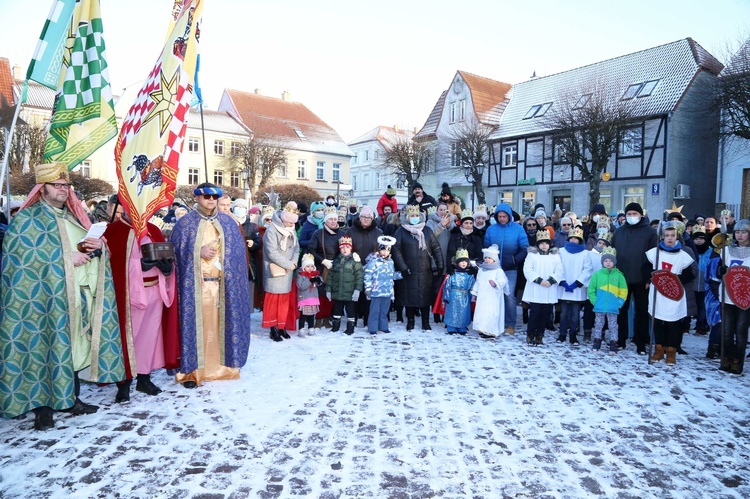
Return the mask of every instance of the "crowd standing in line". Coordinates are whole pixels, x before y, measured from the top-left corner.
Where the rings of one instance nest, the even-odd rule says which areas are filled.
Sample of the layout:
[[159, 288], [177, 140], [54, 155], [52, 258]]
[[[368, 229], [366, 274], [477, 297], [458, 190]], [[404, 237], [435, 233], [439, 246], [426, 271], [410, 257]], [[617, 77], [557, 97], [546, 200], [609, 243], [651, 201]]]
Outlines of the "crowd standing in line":
[[[391, 313], [410, 332], [430, 333], [441, 322], [448, 335], [466, 335], [470, 329], [486, 340], [515, 333], [520, 301], [528, 346], [543, 347], [545, 331], [551, 331], [559, 342], [617, 355], [631, 339], [639, 356], [651, 351], [649, 361], [676, 365], [683, 337], [695, 320], [695, 334], [707, 336], [706, 358], [720, 360], [719, 369], [739, 376], [743, 372], [750, 318], [749, 290], [733, 283], [750, 280], [750, 222], [724, 210], [719, 217], [697, 214], [689, 221], [677, 210], [649, 221], [642, 206], [634, 202], [608, 215], [603, 204], [594, 204], [585, 217], [536, 204], [523, 218], [506, 203], [467, 210], [445, 182], [436, 200], [416, 181], [405, 205], [399, 205], [395, 190], [389, 185], [374, 209], [351, 200], [341, 205], [334, 195], [307, 205], [290, 200], [283, 206], [250, 206], [245, 199], [230, 199], [219, 186], [205, 182], [195, 188], [192, 208], [176, 203], [148, 223], [146, 236], [139, 241], [117, 195], [100, 202], [83, 203], [70, 184], [68, 172], [61, 163], [36, 166], [37, 184], [24, 203], [16, 202], [3, 240], [0, 335], [0, 415], [9, 419], [33, 411], [35, 430], [53, 429], [56, 410], [83, 416], [100, 409], [81, 400], [81, 380], [116, 386], [114, 403], [128, 403], [133, 379], [138, 393], [156, 397], [163, 391], [151, 381], [152, 372], [165, 367], [185, 388], [195, 388], [205, 381], [237, 379], [248, 358], [251, 310], [262, 312], [262, 326], [274, 342], [331, 332], [353, 336], [360, 318], [369, 338], [391, 333]], [[103, 234], [88, 231], [96, 222], [107, 226]]]

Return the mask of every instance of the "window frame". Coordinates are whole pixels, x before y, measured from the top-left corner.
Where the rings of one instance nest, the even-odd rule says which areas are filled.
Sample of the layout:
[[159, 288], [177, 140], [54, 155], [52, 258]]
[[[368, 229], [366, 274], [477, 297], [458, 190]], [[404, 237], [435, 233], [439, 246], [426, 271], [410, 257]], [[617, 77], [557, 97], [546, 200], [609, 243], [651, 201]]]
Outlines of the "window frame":
[[219, 139], [215, 139], [213, 148], [214, 150], [214, 155], [220, 156], [224, 156], [224, 140]]
[[326, 162], [324, 161], [317, 161], [316, 164], [316, 181], [325, 181], [325, 172]]
[[197, 168], [188, 168], [188, 184], [191, 185], [197, 185], [199, 182], [199, 169]]
[[[297, 172], [297, 179], [307, 179], [307, 175], [306, 160], [302, 159], [298, 159]], [[302, 175], [299, 174], [302, 173]]]
[[213, 183], [219, 186], [223, 186], [224, 184], [224, 171], [222, 170], [214, 170], [213, 175], [214, 182]]
[[341, 182], [341, 168], [342, 164], [340, 163], [334, 163], [336, 162], [332, 163], [332, 181], [335, 182]]
[[[516, 168], [518, 164], [518, 143], [513, 143], [511, 144], [501, 144], [501, 168]], [[513, 159], [513, 163], [507, 163], [506, 160], [509, 153]], [[513, 153], [507, 150], [513, 148]]]
[[188, 140], [188, 152], [195, 153], [199, 153], [200, 151], [200, 141], [198, 138], [194, 137], [189, 137]]

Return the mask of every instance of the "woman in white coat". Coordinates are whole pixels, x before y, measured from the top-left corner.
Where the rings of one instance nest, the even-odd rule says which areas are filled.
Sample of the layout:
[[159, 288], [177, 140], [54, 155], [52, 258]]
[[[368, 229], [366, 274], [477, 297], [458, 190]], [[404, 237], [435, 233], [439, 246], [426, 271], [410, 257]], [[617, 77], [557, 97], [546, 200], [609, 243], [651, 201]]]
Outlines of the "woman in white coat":
[[483, 249], [484, 262], [480, 265], [476, 281], [471, 292], [476, 299], [476, 305], [473, 323], [473, 328], [482, 338], [494, 338], [505, 330], [504, 319], [505, 315], [504, 306], [504, 294], [509, 294], [508, 280], [500, 265], [499, 258], [499, 248], [494, 244], [489, 247]]

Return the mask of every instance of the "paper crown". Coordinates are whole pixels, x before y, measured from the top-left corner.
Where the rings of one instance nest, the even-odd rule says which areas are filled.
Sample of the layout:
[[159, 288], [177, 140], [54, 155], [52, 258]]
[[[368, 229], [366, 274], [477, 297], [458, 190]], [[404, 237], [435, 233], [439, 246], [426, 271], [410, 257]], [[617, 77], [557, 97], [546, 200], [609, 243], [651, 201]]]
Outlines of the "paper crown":
[[460, 218], [461, 222], [462, 222], [466, 220], [471, 220], [473, 221], [474, 214], [473, 213], [470, 209], [465, 209], [460, 213]]
[[307, 253], [302, 256], [301, 263], [301, 268], [303, 269], [308, 265], [313, 265], [313, 267], [315, 263], [313, 254]]
[[396, 189], [389, 185], [388, 186], [386, 192], [387, 195], [390, 195], [395, 196], [397, 193]]
[[576, 227], [569, 231], [568, 236], [568, 240], [571, 238], [575, 237], [579, 239], [582, 243], [584, 240], [583, 231], [580, 227]]
[[610, 228], [610, 224], [608, 220], [609, 219], [600, 218], [600, 219], [597, 223], [597, 229], [603, 228], [608, 229]]
[[427, 210], [427, 214], [430, 215], [435, 214], [437, 211], [437, 207], [435, 206], [430, 206]]
[[297, 215], [300, 213], [297, 204], [293, 201], [289, 201], [285, 206], [283, 210], [294, 214]]
[[550, 232], [546, 229], [542, 230], [540, 230], [536, 232], [536, 242], [537, 244], [541, 242], [551, 242], [551, 237]]
[[456, 263], [460, 262], [461, 261], [468, 261], [469, 259], [469, 254], [467, 249], [463, 248], [459, 248], [456, 252], [455, 255], [455, 259]]
[[339, 247], [343, 246], [347, 246], [352, 247], [352, 238], [348, 236], [344, 236], [339, 239]]
[[334, 206], [328, 206], [324, 211], [324, 220], [328, 220], [330, 218], [338, 219], [338, 209]]
[[348, 206], [357, 206], [358, 204], [357, 200], [352, 198], [348, 200]]
[[69, 173], [65, 164], [66, 163], [56, 162], [54, 163], [42, 164], [35, 167], [36, 182], [39, 184], [48, 183], [53, 183], [63, 178], [70, 183]]
[[616, 256], [617, 252], [615, 248], [613, 247], [606, 247], [602, 249], [601, 254], [604, 255], [609, 255]]
[[612, 237], [612, 233], [607, 230], [603, 230], [605, 231], [598, 231], [597, 234], [597, 240], [603, 240], [609, 243], [611, 243]]
[[480, 204], [476, 209], [473, 214], [474, 217], [479, 216], [484, 216], [485, 218], [489, 218], [489, 217], [486, 204]]
[[268, 216], [272, 216], [276, 212], [275, 211], [274, 207], [270, 205], [265, 205], [267, 206], [263, 206], [262, 213], [262, 217], [264, 218]]
[[396, 240], [394, 237], [390, 236], [379, 236], [377, 239], [378, 244], [381, 249], [385, 248], [389, 248], [396, 244]]
[[692, 232], [693, 237], [694, 237], [698, 234], [703, 234], [704, 236], [707, 234], [706, 229], [704, 225], [695, 225]]
[[407, 216], [415, 216], [420, 214], [420, 207], [417, 205], [407, 205], [405, 209], [405, 212]]

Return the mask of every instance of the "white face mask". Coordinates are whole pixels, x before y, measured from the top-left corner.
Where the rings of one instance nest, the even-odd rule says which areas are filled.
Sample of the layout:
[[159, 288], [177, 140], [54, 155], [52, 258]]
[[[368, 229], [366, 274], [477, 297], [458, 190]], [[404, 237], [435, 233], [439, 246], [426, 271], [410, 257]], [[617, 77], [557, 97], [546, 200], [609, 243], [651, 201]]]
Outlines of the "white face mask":
[[247, 214], [247, 209], [243, 207], [239, 206], [236, 206], [233, 211], [234, 215], [238, 217], [239, 218], [245, 218]]
[[420, 217], [411, 217], [410, 220], [410, 224], [412, 225], [416, 225], [420, 223], [421, 219]]
[[640, 222], [640, 217], [626, 217], [627, 224], [634, 225]]
[[598, 215], [594, 215], [593, 217], [593, 221], [596, 223], [600, 220], [600, 216]]
[[317, 210], [313, 213], [313, 217], [318, 219], [322, 219], [324, 215], [324, 211], [322, 210]]

